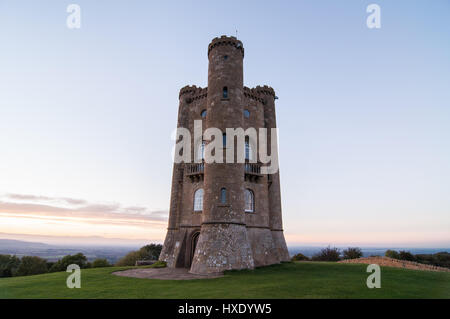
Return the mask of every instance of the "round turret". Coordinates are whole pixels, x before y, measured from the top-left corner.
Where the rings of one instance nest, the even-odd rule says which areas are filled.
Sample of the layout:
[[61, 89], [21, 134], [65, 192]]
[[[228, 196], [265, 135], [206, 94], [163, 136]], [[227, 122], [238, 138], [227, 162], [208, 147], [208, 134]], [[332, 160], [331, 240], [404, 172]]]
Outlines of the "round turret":
[[235, 37], [232, 36], [228, 37], [229, 36], [221, 35], [223, 36], [214, 38], [208, 46], [208, 57], [212, 49], [218, 47], [229, 46], [234, 48], [241, 52], [243, 58], [244, 54], [244, 50], [242, 42]]
[[[226, 157], [223, 153], [223, 163], [211, 163], [205, 162], [204, 171], [204, 187], [202, 221], [202, 226], [197, 246], [197, 251], [194, 256], [190, 272], [197, 273], [207, 273], [221, 271], [225, 269], [231, 269], [254, 268], [254, 263], [245, 225], [245, 212], [244, 163], [226, 162]], [[227, 128], [244, 128], [243, 102], [244, 98], [243, 79], [243, 62], [244, 50], [241, 42], [234, 37], [223, 37], [213, 39], [208, 48], [208, 61], [209, 59], [206, 128], [219, 128], [224, 134]], [[216, 138], [223, 139], [227, 145], [219, 151], [225, 151], [231, 138], [221, 136]], [[236, 155], [236, 144], [234, 147]], [[211, 142], [206, 140], [206, 144]]]

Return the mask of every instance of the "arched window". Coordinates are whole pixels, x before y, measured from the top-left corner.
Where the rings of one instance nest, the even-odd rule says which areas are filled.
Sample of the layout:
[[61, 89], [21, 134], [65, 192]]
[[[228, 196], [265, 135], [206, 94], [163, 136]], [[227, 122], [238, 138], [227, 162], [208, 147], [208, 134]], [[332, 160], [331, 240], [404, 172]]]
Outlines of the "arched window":
[[228, 88], [227, 87], [223, 87], [223, 98], [226, 98], [224, 99], [228, 98]]
[[196, 190], [194, 194], [194, 211], [202, 211], [203, 209], [203, 196], [204, 192], [202, 188], [201, 188], [197, 190]]
[[202, 141], [199, 145], [198, 143], [197, 153], [196, 155], [197, 161], [200, 161], [204, 159], [205, 153], [205, 141]]
[[227, 201], [226, 196], [227, 198], [226, 189], [227, 188], [222, 188], [220, 192], [220, 200], [222, 204], [225, 204]]
[[253, 160], [253, 151], [248, 137], [246, 137], [245, 142], [245, 159], [248, 160]]
[[201, 116], [202, 118], [206, 118], [207, 112], [206, 108], [205, 110], [202, 110], [201, 112]]
[[246, 189], [245, 192], [245, 212], [254, 212], [255, 203], [254, 202], [254, 193], [250, 189]]

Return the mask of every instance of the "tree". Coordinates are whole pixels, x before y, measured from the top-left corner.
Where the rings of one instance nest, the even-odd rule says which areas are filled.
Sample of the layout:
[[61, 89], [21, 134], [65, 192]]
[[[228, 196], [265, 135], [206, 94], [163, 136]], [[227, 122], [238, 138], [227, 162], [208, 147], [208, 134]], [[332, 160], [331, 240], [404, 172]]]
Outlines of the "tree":
[[294, 255], [291, 260], [294, 261], [308, 261], [311, 259], [301, 253], [297, 253], [299, 254]]
[[18, 268], [20, 264], [20, 260], [18, 257], [9, 255], [0, 255], [0, 278], [3, 277], [10, 277], [15, 276]]
[[433, 254], [434, 259], [439, 262], [446, 262], [450, 261], [450, 253], [446, 252], [440, 252]]
[[319, 253], [315, 254], [312, 258], [313, 261], [337, 261], [341, 258], [339, 258], [340, 254], [340, 249], [336, 248], [337, 247], [332, 248], [329, 246], [326, 248], [322, 249]]
[[150, 245], [143, 246], [139, 251], [139, 257], [143, 260], [158, 260], [162, 249], [162, 245], [160, 244], [148, 244]]
[[140, 260], [139, 255], [139, 251], [132, 251], [125, 255], [124, 257], [117, 261], [116, 266], [133, 266], [135, 265], [137, 260]]
[[416, 259], [414, 255], [407, 251], [400, 251], [399, 254], [399, 259], [404, 260], [411, 261], [415, 261]]
[[76, 264], [77, 265], [81, 268], [86, 268], [87, 266], [87, 259], [85, 255], [81, 253], [77, 253], [79, 254], [65, 256], [54, 264], [50, 270], [50, 272], [61, 271], [66, 271], [67, 267], [72, 264]]
[[437, 266], [445, 267], [450, 268], [450, 253], [446, 252], [439, 252], [432, 255], [433, 264]]
[[388, 250], [385, 252], [385, 256], [390, 258], [399, 259], [399, 253], [397, 251], [393, 250]]
[[355, 259], [359, 258], [363, 256], [362, 250], [360, 248], [356, 247], [349, 247], [343, 251], [343, 259]]
[[92, 263], [92, 268], [106, 267], [110, 267], [111, 266], [107, 260], [106, 259], [96, 258]]
[[36, 256], [23, 256], [17, 271], [17, 276], [24, 276], [40, 274], [49, 272], [48, 271], [47, 264], [46, 260]]
[[158, 244], [150, 244], [140, 248], [138, 251], [133, 251], [129, 253], [119, 260], [116, 264], [116, 266], [134, 266], [138, 260], [158, 260], [160, 253], [162, 249], [162, 245]]

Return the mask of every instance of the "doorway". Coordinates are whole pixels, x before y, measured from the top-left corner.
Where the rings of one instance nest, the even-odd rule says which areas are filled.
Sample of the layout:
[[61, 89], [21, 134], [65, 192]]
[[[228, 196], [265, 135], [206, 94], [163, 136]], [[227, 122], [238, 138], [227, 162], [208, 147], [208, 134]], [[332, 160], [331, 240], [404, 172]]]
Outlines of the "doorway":
[[195, 251], [197, 243], [199, 238], [200, 232], [198, 231], [196, 232], [194, 232], [191, 238], [190, 252], [189, 267], [192, 265], [192, 261], [195, 254]]

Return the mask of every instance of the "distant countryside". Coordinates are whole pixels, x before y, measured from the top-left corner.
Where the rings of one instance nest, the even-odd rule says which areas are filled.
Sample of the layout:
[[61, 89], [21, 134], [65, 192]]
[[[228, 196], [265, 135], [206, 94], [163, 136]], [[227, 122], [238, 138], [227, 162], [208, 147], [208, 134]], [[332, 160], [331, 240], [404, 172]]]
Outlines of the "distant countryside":
[[[70, 264], [77, 264], [81, 269], [108, 267], [136, 266], [140, 262], [154, 262], [158, 259], [163, 245], [153, 243], [137, 249], [122, 247], [117, 248], [111, 247], [62, 247], [40, 243], [4, 239], [0, 239], [0, 277], [8, 277], [23, 276], [65, 271]], [[292, 261], [319, 261], [334, 262], [342, 260], [373, 256], [384, 256], [400, 260], [411, 261], [428, 265], [450, 268], [450, 253], [444, 250], [434, 249], [403, 249], [361, 248], [357, 247], [339, 248], [330, 246], [325, 248], [315, 247], [295, 247], [290, 249]]]

